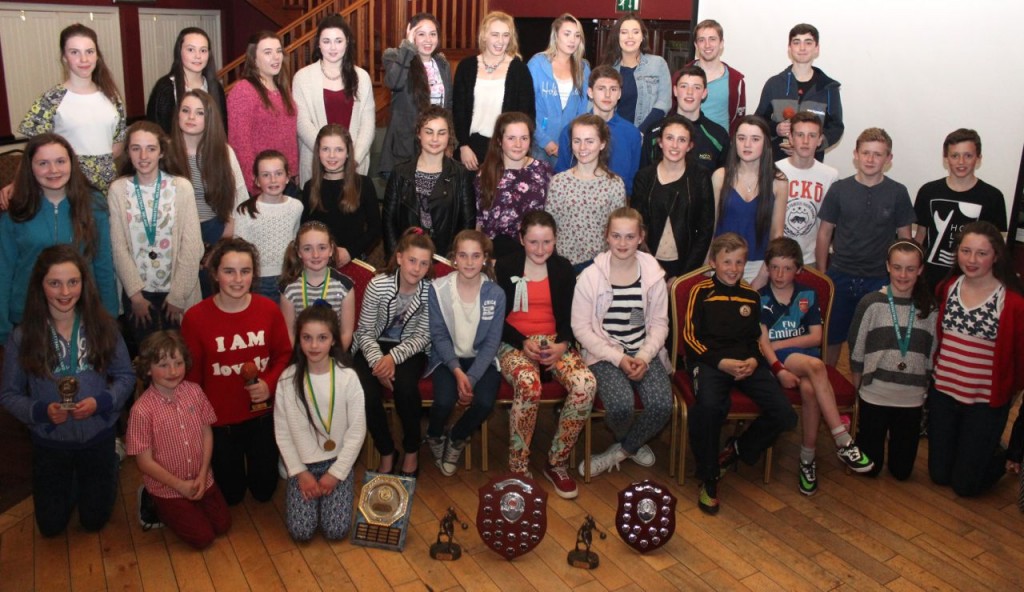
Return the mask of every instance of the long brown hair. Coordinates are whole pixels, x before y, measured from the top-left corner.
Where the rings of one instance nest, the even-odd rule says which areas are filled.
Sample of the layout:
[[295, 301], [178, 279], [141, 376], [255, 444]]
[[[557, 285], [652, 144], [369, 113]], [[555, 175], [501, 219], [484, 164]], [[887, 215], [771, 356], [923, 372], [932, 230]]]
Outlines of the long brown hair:
[[[253, 280], [248, 292], [253, 292], [256, 286], [255, 279], [259, 272], [260, 266], [260, 258], [258, 250], [255, 245], [239, 237], [229, 237], [220, 239], [213, 247], [207, 259], [206, 269], [212, 277], [216, 277], [220, 264], [225, 254], [233, 252], [248, 254], [251, 258], [253, 271]], [[219, 284], [214, 280], [213, 285], [214, 293], [219, 293]]]
[[505, 169], [501, 144], [505, 132], [508, 126], [517, 123], [523, 123], [527, 125], [532, 145], [535, 133], [535, 127], [533, 119], [525, 113], [515, 111], [502, 113], [496, 120], [493, 133], [488, 144], [487, 154], [480, 168], [480, 209], [487, 210], [491, 207], [497, 190], [497, 186], [503, 176]]
[[[177, 106], [179, 117], [181, 106], [185, 98], [194, 97], [199, 100], [203, 107], [205, 122], [204, 130], [196, 151], [196, 161], [204, 189], [204, 200], [216, 214], [218, 219], [224, 222], [229, 220], [235, 199], [236, 180], [230, 163], [229, 148], [220, 110], [220, 106], [211, 94], [199, 89], [189, 91], [180, 96]], [[167, 172], [191, 180], [186, 141], [177, 119], [172, 126], [170, 146], [164, 162]]]
[[1001, 233], [992, 223], [985, 221], [977, 221], [965, 225], [956, 237], [953, 249], [954, 259], [946, 280], [951, 279], [963, 274], [956, 255], [965, 236], [969, 234], [976, 234], [984, 237], [989, 241], [995, 257], [992, 269], [993, 276], [1004, 285], [1006, 289], [1024, 295], [1024, 288], [1020, 279], [1016, 274], [1013, 267], [1009, 250]]
[[[286, 178], [290, 176], [287, 158], [279, 150], [269, 149], [260, 152], [256, 157], [253, 163], [253, 174], [257, 184], [259, 183], [259, 166], [261, 162], [269, 160], [280, 160], [283, 164]], [[254, 220], [259, 215], [258, 204], [259, 193], [250, 197], [236, 207], [237, 214], [247, 215]]]
[[303, 271], [303, 262], [299, 256], [301, 239], [307, 233], [316, 231], [324, 233], [328, 238], [331, 253], [328, 263], [329, 268], [334, 266], [334, 255], [337, 245], [328, 227], [320, 221], [310, 220], [301, 225], [295, 237], [289, 244], [286, 251], [281, 273], [279, 277], [278, 286], [282, 290], [300, 277]]
[[[411, 89], [413, 102], [417, 109], [422, 110], [430, 106], [430, 88], [425, 65], [417, 54], [410, 63], [408, 75], [409, 79], [408, 87]], [[425, 20], [434, 24], [438, 34], [438, 42], [431, 55], [433, 59], [440, 54], [440, 24], [434, 15], [428, 12], [423, 12], [412, 16], [409, 20], [408, 27], [412, 30]]]
[[481, 231], [474, 229], [464, 229], [457, 234], [453, 240], [449, 259], [454, 262], [460, 243], [464, 241], [473, 241], [479, 244], [483, 253], [484, 262], [482, 266], [482, 273], [491, 280], [495, 280], [495, 275], [493, 259], [494, 249], [492, 239]]
[[61, 244], [46, 248], [39, 254], [32, 271], [27, 288], [24, 315], [20, 327], [22, 338], [19, 354], [19, 362], [26, 373], [38, 377], [51, 378], [59, 361], [50, 336], [51, 315], [43, 287], [43, 280], [53, 266], [69, 262], [76, 266], [81, 276], [81, 295], [76, 305], [76, 313], [81, 317], [81, 327], [85, 337], [88, 363], [100, 374], [106, 370], [116, 351], [119, 338], [116, 322], [103, 307], [90, 267], [85, 258], [71, 245]]
[[185, 80], [185, 72], [181, 57], [181, 52], [185, 37], [191, 34], [200, 35], [205, 38], [208, 50], [208, 61], [201, 74], [205, 80], [208, 91], [218, 103], [223, 99], [223, 90], [217, 79], [217, 71], [212, 44], [209, 36], [203, 29], [196, 27], [186, 27], [179, 32], [173, 49], [172, 64], [169, 75], [174, 77], [175, 94], [178, 106], [186, 95]]
[[309, 197], [308, 206], [311, 211], [326, 211], [322, 201], [321, 191], [325, 172], [321, 163], [319, 154], [323, 138], [330, 136], [337, 136], [341, 138], [346, 147], [347, 157], [342, 171], [343, 179], [343, 186], [340, 198], [339, 207], [343, 213], [353, 213], [359, 208], [360, 202], [362, 177], [356, 173], [353, 139], [347, 128], [337, 124], [328, 124], [321, 128], [315, 140], [313, 152], [314, 159], [309, 187]]
[[[411, 227], [406, 229], [399, 239], [393, 253], [382, 272], [387, 275], [392, 275], [396, 273], [399, 267], [398, 262], [399, 254], [404, 252], [410, 248], [420, 248], [429, 251], [432, 259], [436, 252], [436, 248], [430, 236], [420, 227]], [[433, 264], [428, 269], [426, 277], [433, 278]]]
[[[255, 89], [259, 96], [264, 107], [273, 112], [274, 108], [266, 88], [260, 79], [260, 75], [256, 62], [257, 47], [260, 41], [267, 39], [276, 39], [284, 49], [284, 43], [276, 33], [264, 30], [250, 37], [245, 54], [245, 60], [242, 71], [242, 78], [248, 81]], [[291, 87], [292, 76], [289, 56], [284, 55], [282, 59], [282, 65], [278, 74], [274, 76], [274, 82], [280, 93], [288, 115], [295, 115], [296, 109], [292, 96]]]
[[[586, 126], [595, 128], [600, 142], [604, 143], [604, 148], [599, 151], [597, 162], [597, 171], [601, 172], [608, 177], [613, 179], [618, 176], [609, 168], [609, 158], [612, 146], [609, 126], [602, 118], [592, 113], [588, 113], [579, 116], [570, 123], [570, 131], [569, 135], [571, 147], [573, 134], [577, 127]], [[575, 154], [573, 158], [575, 162]]]
[[621, 61], [622, 53], [619, 37], [622, 26], [626, 21], [633, 20], [639, 23], [642, 36], [642, 41], [640, 45], [640, 55], [651, 53], [649, 42], [649, 34], [645, 23], [638, 12], [629, 12], [617, 19], [609, 31], [608, 38], [605, 49], [604, 65], [612, 65]]
[[97, 254], [99, 235], [93, 212], [93, 205], [99, 203], [106, 204], [105, 200], [97, 200], [93, 189], [81, 171], [76, 154], [68, 141], [60, 135], [52, 133], [43, 133], [29, 139], [25, 149], [25, 155], [13, 184], [13, 191], [8, 213], [13, 222], [23, 223], [35, 217], [41, 208], [43, 199], [42, 189], [33, 171], [32, 161], [38, 151], [44, 146], [55, 144], [62, 146], [67, 152], [70, 169], [70, 177], [65, 189], [65, 194], [69, 204], [71, 222], [75, 244], [90, 260]]
[[[918, 312], [918, 319], [926, 319], [931, 312], [937, 307], [934, 291], [929, 287], [925, 274], [921, 273], [915, 280], [911, 295], [911, 299]], [[887, 257], [887, 265], [891, 259], [894, 251], [913, 254], [917, 256], [919, 269], [925, 267], [925, 256], [922, 247], [915, 241], [911, 239], [898, 239], [889, 246]]]
[[316, 303], [311, 306], [304, 308], [296, 318], [293, 350], [291, 362], [294, 367], [293, 386], [296, 398], [300, 401], [306, 414], [310, 429], [319, 435], [329, 439], [329, 435], [323, 432], [314, 418], [305, 393], [305, 377], [308, 370], [308, 361], [301, 347], [301, 331], [306, 324], [313, 322], [319, 322], [327, 326], [332, 335], [334, 342], [330, 350], [330, 356], [338, 367], [343, 368], [351, 366], [349, 355], [342, 350], [340, 334], [340, 322], [336, 313], [330, 306], [320, 303]]
[[[786, 180], [785, 176], [775, 164], [772, 149], [768, 124], [761, 117], [754, 115], [746, 115], [739, 120], [736, 129], [745, 124], [757, 127], [763, 135], [764, 140], [762, 153], [758, 163], [758, 195], [760, 199], [756, 209], [755, 228], [755, 237], [758, 243], [762, 243], [770, 232], [773, 210], [775, 201], [774, 188], [774, 180]], [[737, 148], [737, 133], [733, 132], [725, 164], [725, 176], [719, 197], [717, 219], [722, 221], [725, 211], [726, 197], [730, 189], [736, 189], [739, 194], [738, 179], [740, 159]]]
[[86, 37], [93, 42], [96, 50], [97, 62], [90, 79], [98, 88], [114, 105], [123, 104], [124, 102], [111, 73], [106, 64], [99, 46], [97, 34], [94, 30], [80, 23], [75, 23], [63, 29], [60, 34], [61, 63], [66, 78], [70, 76], [68, 65], [63, 59], [66, 42], [73, 37]]

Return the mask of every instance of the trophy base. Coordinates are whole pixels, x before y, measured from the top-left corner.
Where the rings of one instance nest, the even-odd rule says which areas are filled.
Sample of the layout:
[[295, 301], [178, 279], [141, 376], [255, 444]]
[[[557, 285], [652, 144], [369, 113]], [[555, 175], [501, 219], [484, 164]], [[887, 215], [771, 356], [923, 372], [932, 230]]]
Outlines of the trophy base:
[[266, 410], [272, 407], [268, 401], [257, 403], [250, 403], [250, 412], [253, 413]]
[[76, 409], [76, 403], [72, 402], [68, 403], [61, 403], [59, 406], [61, 410], [68, 411], [72, 411]]
[[599, 556], [595, 553], [591, 551], [581, 550], [576, 550], [568, 552], [567, 561], [570, 566], [583, 569], [595, 569], [599, 564]]
[[451, 561], [458, 560], [462, 554], [461, 546], [455, 543], [436, 543], [430, 546], [430, 554], [431, 558], [441, 561]]

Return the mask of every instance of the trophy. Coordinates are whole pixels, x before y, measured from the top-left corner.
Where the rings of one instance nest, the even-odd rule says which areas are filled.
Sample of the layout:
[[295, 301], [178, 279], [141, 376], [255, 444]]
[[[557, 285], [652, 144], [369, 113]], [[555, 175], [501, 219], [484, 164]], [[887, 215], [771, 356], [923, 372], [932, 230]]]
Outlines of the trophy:
[[412, 497], [415, 487], [416, 479], [366, 471], [364, 477], [364, 484], [358, 498], [358, 510], [352, 536], [353, 544], [399, 551], [404, 548], [408, 527], [409, 512], [412, 506]]
[[60, 399], [60, 408], [67, 411], [74, 410], [76, 406], [75, 398], [80, 390], [78, 379], [71, 376], [65, 376], [58, 379], [57, 384], [57, 389]]
[[449, 507], [446, 514], [441, 520], [436, 542], [430, 548], [430, 555], [434, 560], [451, 561], [458, 560], [461, 556], [462, 550], [460, 545], [454, 542], [454, 526], [456, 523], [460, 524], [463, 530], [468, 529], [468, 524], [459, 520], [454, 507]]
[[676, 498], [666, 487], [649, 480], [635, 482], [619, 493], [618, 498], [619, 502], [616, 514], [616, 528], [619, 534], [627, 544], [642, 553], [651, 551], [665, 544], [674, 534]]
[[[255, 363], [251, 361], [243, 363], [241, 370], [241, 375], [245, 381], [245, 385], [249, 386], [257, 383], [259, 379], [258, 376], [259, 372]], [[261, 402], [249, 402], [250, 412], [253, 413], [270, 408], [270, 404], [269, 399]]]
[[547, 492], [541, 488], [531, 479], [515, 474], [506, 474], [490, 481], [479, 489], [479, 504], [476, 525], [483, 541], [490, 549], [509, 560], [526, 553], [536, 547], [543, 538], [546, 530], [546, 508]]
[[588, 514], [578, 531], [575, 549], [569, 552], [567, 558], [568, 564], [574, 567], [586, 569], [595, 569], [599, 564], [599, 559], [598, 555], [590, 550], [593, 542], [593, 531], [597, 530], [601, 539], [606, 539], [606, 533], [597, 529], [593, 516]]

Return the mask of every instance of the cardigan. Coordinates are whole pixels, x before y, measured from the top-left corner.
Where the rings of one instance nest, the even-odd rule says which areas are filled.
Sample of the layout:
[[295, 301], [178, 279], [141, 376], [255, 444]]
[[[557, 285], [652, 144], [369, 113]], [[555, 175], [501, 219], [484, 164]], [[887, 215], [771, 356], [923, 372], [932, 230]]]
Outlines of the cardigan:
[[273, 109], [269, 109], [265, 106], [253, 84], [247, 80], [241, 80], [233, 86], [227, 97], [228, 111], [228, 141], [235, 151], [241, 169], [246, 175], [246, 185], [250, 193], [254, 195], [259, 194], [259, 189], [251, 172], [257, 155], [264, 149], [276, 149], [286, 157], [291, 176], [296, 174], [299, 166], [298, 147], [296, 132], [296, 114], [289, 115], [285, 106], [285, 98], [280, 91], [268, 92]]
[[[307, 397], [307, 387], [297, 393], [294, 385], [295, 365], [291, 365], [282, 374], [279, 381], [274, 411], [274, 427], [277, 445], [289, 477], [293, 477], [307, 470], [307, 465], [328, 460], [334, 460], [327, 472], [340, 481], [347, 479], [358, 456], [366, 434], [365, 408], [363, 390], [354, 369], [335, 366], [334, 388], [335, 396], [333, 412], [326, 408], [330, 403], [330, 393], [318, 393], [316, 399], [325, 418], [331, 417], [330, 437], [338, 447], [328, 452], [323, 447], [325, 439], [321, 432], [324, 428], [317, 419], [313, 420], [314, 430], [306, 410], [299, 399]], [[307, 403], [311, 409], [314, 405], [307, 398]], [[314, 418], [317, 412], [310, 409]]]
[[[378, 169], [381, 173], [392, 171], [398, 163], [416, 158], [415, 126], [419, 113], [419, 107], [416, 103], [414, 89], [410, 87], [409, 70], [414, 59], [420, 59], [415, 46], [406, 39], [398, 48], [390, 48], [385, 50], [382, 57], [384, 72], [384, 85], [391, 90], [391, 117], [383, 141]], [[450, 110], [452, 106], [452, 81], [451, 67], [444, 55], [439, 53], [432, 58], [437, 68], [444, 87], [443, 108]]]
[[[372, 369], [384, 355], [377, 341], [387, 328], [397, 313], [399, 276], [397, 272], [393, 274], [379, 274], [372, 279], [364, 292], [357, 327], [353, 339], [352, 353], [362, 352], [368, 364]], [[428, 317], [428, 294], [431, 283], [427, 280], [420, 280], [415, 296], [405, 314], [400, 343], [389, 351], [396, 364], [400, 364], [419, 353], [429, 351], [431, 339]]]
[[[194, 195], [191, 184], [182, 177], [167, 175], [174, 187], [175, 226], [172, 230], [174, 264], [171, 271], [170, 288], [166, 302], [181, 309], [186, 310], [200, 301], [201, 297], [198, 275], [204, 250]], [[107, 198], [110, 213], [111, 245], [115, 270], [126, 295], [131, 296], [142, 290], [143, 282], [132, 252], [132, 243], [129, 219], [129, 201], [135, 198], [128, 194], [129, 177], [119, 177], [111, 186]]]
[[[167, 74], [159, 79], [151, 90], [146, 109], [146, 119], [160, 125], [167, 134], [173, 135], [173, 128], [176, 127], [179, 102], [176, 93], [175, 81], [172, 74]], [[227, 122], [227, 110], [226, 97], [221, 83], [215, 78], [206, 78], [207, 90], [221, 111], [221, 118], [226, 130]]]
[[[29, 280], [37, 257], [46, 247], [64, 243], [73, 244], [74, 240], [69, 200], [63, 199], [55, 206], [40, 196], [40, 206], [35, 216], [23, 222], [14, 222], [8, 213], [0, 214], [0, 278], [6, 279], [0, 286], [0, 343], [5, 342], [16, 324], [21, 323]], [[94, 279], [104, 307], [115, 319], [118, 315], [120, 299], [117, 291], [111, 250], [110, 227], [105, 199], [100, 193], [92, 193], [92, 209], [97, 236], [95, 253], [90, 262]]]
[[[452, 106], [456, 137], [460, 145], [468, 145], [474, 105], [474, 95], [478, 69], [477, 54], [462, 59], [456, 70], [453, 89], [454, 96]], [[502, 104], [502, 113], [516, 111], [525, 113], [533, 120], [536, 116], [533, 81], [528, 68], [519, 56], [513, 58], [509, 64], [505, 82], [505, 91]]]
[[[297, 128], [299, 143], [299, 167], [297, 171], [300, 185], [304, 185], [311, 177], [313, 165], [318, 165], [318, 159], [313, 153], [317, 134], [328, 122], [323, 96], [322, 74], [319, 60], [299, 70], [293, 79], [292, 90], [297, 110]], [[370, 151], [376, 131], [376, 114], [372, 83], [369, 74], [362, 68], [355, 66], [358, 87], [354, 100], [352, 115], [348, 130], [352, 138], [354, 153], [348, 157], [356, 159], [356, 171], [363, 176], [369, 173]]]
[[123, 338], [118, 333], [115, 349], [105, 372], [100, 373], [91, 367], [81, 368], [76, 376], [81, 387], [76, 402], [88, 397], [94, 397], [97, 404], [96, 413], [80, 421], [70, 417], [62, 424], [52, 424], [47, 414], [47, 405], [60, 401], [56, 379], [27, 374], [19, 362], [22, 339], [22, 327], [14, 330], [5, 347], [2, 382], [0, 386], [0, 403], [9, 413], [29, 428], [33, 442], [48, 448], [75, 449], [87, 448], [104, 437], [112, 437], [122, 409], [135, 389], [135, 373]]
[[[485, 277], [480, 287], [480, 317], [473, 346], [478, 354], [466, 373], [471, 385], [475, 386], [490, 365], [497, 365], [496, 356], [500, 345], [504, 322], [505, 294], [497, 284]], [[455, 307], [447, 293], [452, 289], [451, 283], [456, 281], [458, 273], [451, 273], [434, 281], [429, 291], [429, 321], [432, 344], [427, 375], [443, 363], [453, 372], [461, 367], [455, 351], [451, 328], [454, 324]]]
[[[576, 275], [569, 260], [554, 252], [547, 261], [548, 279], [555, 322], [557, 343], [567, 342], [572, 346], [574, 342], [571, 320], [572, 304], [576, 283]], [[512, 312], [516, 285], [512, 280], [512, 276], [520, 276], [524, 273], [526, 258], [525, 251], [517, 251], [498, 260], [495, 269], [498, 284], [504, 292], [506, 301], [505, 318]], [[502, 341], [521, 350], [527, 337], [506, 321], [503, 326]]]
[[381, 222], [379, 202], [372, 181], [366, 177], [360, 177], [360, 195], [358, 208], [353, 213], [343, 213], [339, 205], [343, 180], [321, 180], [321, 200], [324, 210], [312, 210], [309, 205], [311, 182], [306, 182], [302, 194], [303, 212], [301, 219], [302, 223], [313, 220], [325, 223], [338, 246], [347, 249], [352, 258], [365, 258], [381, 238]]

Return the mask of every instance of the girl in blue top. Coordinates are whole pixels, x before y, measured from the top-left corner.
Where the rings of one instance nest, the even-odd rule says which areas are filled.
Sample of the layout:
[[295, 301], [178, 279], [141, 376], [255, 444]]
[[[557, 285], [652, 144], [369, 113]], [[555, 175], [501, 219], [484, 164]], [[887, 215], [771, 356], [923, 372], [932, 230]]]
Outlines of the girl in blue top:
[[[427, 433], [427, 440], [437, 465], [445, 476], [453, 475], [463, 451], [472, 433], [486, 420], [494, 406], [501, 378], [495, 362], [503, 331], [506, 305], [504, 290], [493, 280], [493, 242], [479, 230], [463, 230], [455, 237], [453, 244], [455, 272], [434, 281], [428, 295], [428, 314], [432, 347], [427, 373], [433, 372], [434, 396]], [[469, 406], [447, 433], [443, 430], [457, 403], [463, 407]]]
[[14, 189], [9, 211], [0, 218], [0, 277], [5, 279], [0, 288], [0, 342], [6, 341], [14, 326], [22, 321], [30, 272], [40, 252], [48, 246], [64, 243], [74, 244], [91, 264], [91, 270], [100, 288], [101, 304], [115, 318], [118, 308], [111, 249], [108, 215], [105, 198], [90, 187], [78, 163], [77, 156], [67, 140], [58, 134], [44, 133], [29, 139], [23, 161], [13, 185]]
[[545, 159], [554, 167], [558, 157], [558, 139], [562, 129], [576, 117], [588, 112], [589, 102], [586, 89], [590, 73], [590, 65], [584, 57], [585, 42], [581, 23], [571, 14], [565, 13], [553, 21], [547, 50], [533, 56], [527, 65], [533, 80], [536, 107], [536, 126], [533, 156], [538, 159]]

